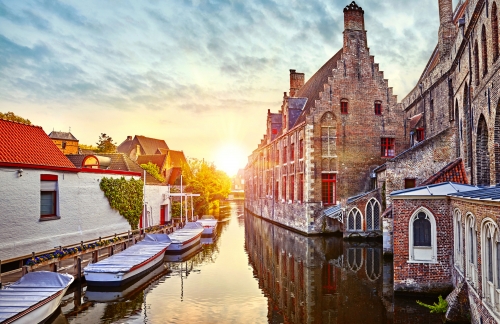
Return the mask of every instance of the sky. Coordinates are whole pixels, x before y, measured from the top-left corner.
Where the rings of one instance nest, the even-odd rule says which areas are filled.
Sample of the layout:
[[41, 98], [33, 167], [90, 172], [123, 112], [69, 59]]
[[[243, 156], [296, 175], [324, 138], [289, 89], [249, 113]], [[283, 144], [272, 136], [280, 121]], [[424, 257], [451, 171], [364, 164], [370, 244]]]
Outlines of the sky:
[[[351, 1], [327, 0], [185, 0], [98, 0], [75, 1], [39, 0], [0, 0], [0, 112], [10, 111], [42, 127], [48, 134], [52, 131], [70, 131], [82, 144], [95, 145], [101, 133], [106, 133], [119, 145], [129, 135], [142, 135], [165, 140], [171, 149], [184, 151], [186, 156], [213, 162], [231, 176], [246, 165], [247, 158], [258, 145], [266, 130], [266, 111], [277, 112], [280, 108], [284, 92], [289, 90], [289, 68], [305, 73], [306, 80], [342, 47], [343, 9]], [[414, 87], [436, 45], [439, 22], [438, 0], [358, 0], [357, 4], [363, 8], [370, 51], [400, 100]]]

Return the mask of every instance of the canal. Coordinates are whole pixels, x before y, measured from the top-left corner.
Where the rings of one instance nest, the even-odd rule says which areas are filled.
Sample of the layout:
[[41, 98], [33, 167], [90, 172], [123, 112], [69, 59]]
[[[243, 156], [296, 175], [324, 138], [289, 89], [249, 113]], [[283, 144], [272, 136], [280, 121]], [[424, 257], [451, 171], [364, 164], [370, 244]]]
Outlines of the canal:
[[[139, 281], [115, 291], [87, 287], [83, 284], [75, 285], [64, 298], [60, 309], [49, 323], [278, 323], [442, 323], [439, 315], [430, 314], [427, 309], [417, 305], [414, 298], [395, 297], [392, 292], [392, 262], [382, 258], [382, 245], [378, 242], [347, 242], [338, 237], [305, 237], [244, 213], [243, 201], [226, 203], [221, 209], [217, 235], [212, 239], [203, 239], [202, 245], [179, 257], [170, 257], [161, 265]], [[420, 299], [431, 304], [435, 299]]]

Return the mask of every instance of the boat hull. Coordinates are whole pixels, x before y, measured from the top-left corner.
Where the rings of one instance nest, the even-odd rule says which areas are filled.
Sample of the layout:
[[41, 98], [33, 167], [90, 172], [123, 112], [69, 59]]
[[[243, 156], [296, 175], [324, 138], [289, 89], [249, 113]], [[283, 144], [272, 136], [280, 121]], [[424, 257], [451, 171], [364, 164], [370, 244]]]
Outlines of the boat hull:
[[200, 243], [202, 232], [200, 231], [199, 233], [189, 239], [184, 241], [178, 242], [173, 241], [168, 247], [166, 251], [166, 255], [173, 254], [179, 254], [184, 252], [190, 249], [194, 246]]
[[135, 266], [131, 268], [128, 272], [124, 273], [120, 272], [119, 273], [103, 272], [84, 272], [85, 278], [88, 285], [95, 286], [118, 286], [123, 285], [138, 278], [145, 272], [158, 266], [163, 260], [165, 253], [166, 248], [160, 251], [155, 255], [142, 263]]

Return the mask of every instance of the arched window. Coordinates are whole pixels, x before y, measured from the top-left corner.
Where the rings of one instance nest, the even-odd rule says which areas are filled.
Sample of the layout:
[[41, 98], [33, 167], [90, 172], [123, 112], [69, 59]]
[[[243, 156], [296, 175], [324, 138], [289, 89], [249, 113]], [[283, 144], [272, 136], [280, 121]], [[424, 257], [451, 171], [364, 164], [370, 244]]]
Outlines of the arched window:
[[496, 184], [500, 184], [500, 104], [497, 104], [495, 117], [494, 140], [494, 153], [495, 157], [494, 161], [495, 165], [495, 182]]
[[342, 114], [348, 114], [348, 100], [346, 99], [342, 99], [340, 103], [341, 113]]
[[427, 263], [433, 263], [437, 262], [437, 250], [436, 227], [436, 222], [434, 217], [430, 211], [424, 207], [420, 207], [410, 218], [409, 229], [409, 250], [410, 262]]
[[475, 217], [470, 213], [466, 215], [465, 232], [465, 238], [466, 268], [466, 276], [467, 280], [471, 283], [473, 287], [477, 288], [477, 280], [478, 276], [477, 267], [477, 255], [476, 248], [477, 250], [476, 230]]
[[349, 269], [355, 272], [359, 271], [361, 269], [363, 262], [363, 250], [360, 248], [349, 248], [347, 251], [347, 260]]
[[464, 147], [465, 166], [470, 168], [471, 162], [471, 155], [469, 145], [471, 141], [470, 130], [470, 118], [469, 95], [469, 88], [466, 81], [464, 86], [463, 107], [463, 113], [464, 111], [463, 120], [463, 126], [464, 134], [462, 142]]
[[475, 84], [478, 85], [479, 85], [479, 53], [477, 39], [475, 42], [473, 56], [474, 54], [474, 72]]
[[456, 138], [456, 156], [457, 158], [461, 156], [461, 152], [460, 148], [461, 144], [461, 136], [459, 118], [459, 110], [458, 99], [457, 99], [455, 104], [454, 119]]
[[360, 210], [356, 208], [352, 208], [348, 215], [348, 231], [361, 231], [362, 229], [362, 216]]
[[487, 49], [487, 45], [486, 30], [484, 25], [482, 26], [481, 35], [481, 41], [482, 53], [483, 77], [487, 74], [488, 70], [488, 62], [487, 58], [488, 56]]
[[453, 214], [454, 218], [454, 264], [459, 270], [463, 271], [463, 241], [461, 212], [456, 208]]
[[485, 119], [482, 114], [479, 119], [477, 131], [476, 146], [476, 164], [477, 184], [479, 185], [490, 186], [490, 162], [488, 146], [488, 131]]
[[366, 251], [366, 258], [365, 267], [367, 278], [372, 281], [373, 281], [377, 280], [380, 276], [382, 271], [381, 270], [381, 264], [382, 266], [381, 257], [381, 249], [379, 248], [367, 248]]
[[483, 280], [482, 284], [485, 301], [493, 308], [495, 308], [500, 300], [500, 295], [495, 292], [499, 289], [500, 283], [499, 278], [500, 274], [499, 267], [500, 267], [499, 260], [500, 254], [499, 256], [498, 228], [495, 222], [491, 219], [483, 220], [481, 228], [481, 246], [482, 250], [481, 253]]
[[492, 6], [491, 15], [491, 20], [492, 36], [491, 34], [492, 41], [493, 61], [495, 61], [498, 57], [499, 53], [498, 40], [499, 35], [498, 34], [498, 24], [497, 9], [496, 2], [493, 2]]
[[365, 212], [366, 218], [367, 230], [380, 230], [380, 205], [378, 201], [373, 198], [367, 203], [366, 208], [366, 214]]

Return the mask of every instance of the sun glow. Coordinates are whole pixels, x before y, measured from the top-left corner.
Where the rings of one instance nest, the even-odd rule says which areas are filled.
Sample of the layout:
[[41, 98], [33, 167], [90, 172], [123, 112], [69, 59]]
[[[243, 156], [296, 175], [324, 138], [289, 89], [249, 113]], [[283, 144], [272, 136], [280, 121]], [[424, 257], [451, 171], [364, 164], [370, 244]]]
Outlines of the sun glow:
[[231, 177], [236, 175], [239, 169], [244, 168], [247, 162], [247, 155], [241, 147], [235, 143], [227, 143], [221, 145], [216, 151], [214, 158], [215, 160], [214, 162], [217, 168], [227, 173]]

